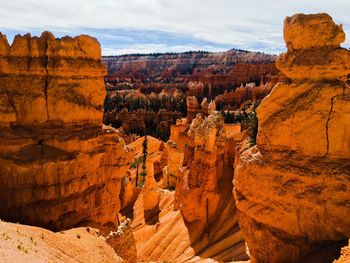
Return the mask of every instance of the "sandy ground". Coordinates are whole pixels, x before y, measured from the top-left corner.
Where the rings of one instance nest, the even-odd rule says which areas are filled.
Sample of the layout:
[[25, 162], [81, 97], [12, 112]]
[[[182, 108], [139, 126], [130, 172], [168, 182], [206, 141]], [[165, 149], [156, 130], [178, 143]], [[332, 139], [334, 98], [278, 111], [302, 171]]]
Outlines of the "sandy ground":
[[78, 228], [55, 233], [45, 229], [41, 228], [11, 223], [0, 221], [0, 262], [4, 263], [11, 262], [22, 262], [29, 263], [33, 262], [37, 263], [44, 262], [95, 262], [123, 262], [109, 245], [105, 242], [103, 237], [99, 235], [95, 229], [86, 227]]

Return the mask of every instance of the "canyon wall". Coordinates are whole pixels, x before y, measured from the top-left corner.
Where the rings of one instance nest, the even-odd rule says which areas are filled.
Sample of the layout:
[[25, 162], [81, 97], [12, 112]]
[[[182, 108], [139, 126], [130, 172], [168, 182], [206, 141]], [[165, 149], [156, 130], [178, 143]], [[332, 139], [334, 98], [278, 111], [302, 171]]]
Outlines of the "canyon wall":
[[[226, 133], [227, 128], [220, 113], [212, 111], [209, 116], [197, 115], [190, 124], [183, 123], [183, 130], [178, 134], [172, 133], [173, 145], [173, 152], [177, 152], [178, 158], [173, 158], [173, 166], [177, 166], [178, 170], [171, 173], [177, 177], [177, 181], [175, 193], [174, 208], [180, 210], [191, 237], [192, 246], [198, 255], [202, 255], [219, 261], [238, 260], [247, 259], [245, 244], [242, 233], [239, 227], [232, 192], [234, 149], [239, 140], [235, 137], [239, 134], [240, 130], [235, 133]], [[179, 122], [174, 128], [178, 130], [181, 123]], [[181, 151], [183, 156], [178, 156]]]
[[[177, 53], [128, 55], [104, 57], [103, 61], [109, 70], [106, 79], [107, 95], [106, 99], [104, 124], [108, 125], [112, 124], [116, 128], [122, 126], [126, 133], [137, 133], [141, 135], [145, 133], [160, 138], [165, 141], [169, 138], [170, 125], [175, 124], [176, 118], [186, 117], [186, 97], [195, 96], [200, 104], [205, 97], [210, 101], [217, 99], [220, 109], [226, 106], [235, 109], [250, 103], [256, 99], [260, 100], [270, 92], [272, 86], [279, 78], [279, 73], [274, 64], [276, 56], [267, 54], [233, 49], [226, 52], [211, 53], [207, 52], [193, 52]], [[251, 83], [260, 84], [259, 88], [253, 90], [249, 88], [237, 88], [242, 84]], [[168, 114], [165, 119], [158, 113], [160, 108]], [[189, 109], [189, 123], [196, 114]], [[120, 105], [124, 105], [128, 110], [127, 114]], [[150, 118], [144, 115], [155, 116]], [[136, 110], [143, 110], [137, 113]]]
[[250, 148], [243, 144], [240, 150], [240, 155], [235, 164], [234, 191], [240, 225], [244, 232], [252, 262], [329, 262], [337, 256], [337, 248], [346, 243], [350, 235], [350, 165], [350, 134], [349, 130], [350, 116], [350, 91], [345, 81], [350, 69], [350, 52], [339, 45], [346, 39], [342, 26], [335, 25], [331, 17], [326, 14], [306, 15], [298, 14], [286, 18], [284, 24], [284, 37], [288, 50], [277, 58], [276, 66], [289, 78], [275, 86], [269, 96], [264, 99], [257, 110], [258, 122], [257, 145]]
[[106, 78], [107, 83], [113, 84], [115, 89], [125, 89], [136, 88], [141, 90], [146, 93], [154, 92], [158, 93], [162, 90], [171, 88], [175, 88], [184, 92], [187, 91], [187, 95], [191, 96], [195, 96], [199, 99], [207, 98], [212, 99], [217, 95], [221, 94], [227, 89], [232, 89], [244, 83], [254, 82], [257, 84], [261, 82], [267, 83], [270, 77], [279, 74], [274, 64], [276, 56], [263, 53], [232, 49], [226, 52], [219, 52], [215, 53], [205, 52], [196, 52], [153, 54], [128, 55], [103, 57], [103, 61], [108, 69], [108, 74]]
[[[240, 130], [235, 126], [224, 124], [223, 117], [218, 112], [211, 112], [209, 116], [198, 116], [189, 123], [186, 118], [178, 120], [176, 125], [171, 127], [171, 140], [165, 144], [154, 138], [148, 136], [148, 152], [146, 164], [147, 174], [144, 187], [137, 190], [136, 198], [130, 203], [132, 210], [125, 209], [121, 211], [123, 221], [118, 231], [110, 236], [110, 243], [124, 260], [131, 262], [156, 262], [160, 261], [175, 262], [222, 262], [248, 260], [243, 234], [239, 227], [232, 191], [233, 164], [236, 144], [242, 140]], [[136, 149], [135, 158], [141, 156], [144, 138], [140, 138], [128, 146]], [[135, 179], [136, 171], [134, 167], [130, 173], [131, 187], [135, 189]], [[157, 175], [156, 167], [163, 168], [163, 175]]]
[[104, 78], [106, 70], [101, 60], [100, 45], [95, 38], [83, 35], [74, 38], [68, 37], [57, 39], [49, 32], [45, 32], [39, 37], [32, 37], [28, 34], [23, 36], [17, 35], [10, 47], [5, 36], [0, 34], [0, 129], [0, 217], [6, 220], [45, 227], [54, 230], [65, 229], [85, 224], [101, 227], [114, 226], [116, 222], [116, 214], [120, 206], [119, 196], [121, 176], [126, 172], [131, 158], [122, 139], [115, 133], [102, 134], [103, 99], [105, 95]]
[[111, 81], [127, 77], [139, 80], [157, 80], [170, 81], [178, 77], [186, 76], [191, 80], [205, 80], [206, 83], [215, 85], [224, 81], [229, 82], [234, 79], [236, 84], [254, 81], [259, 81], [261, 76], [270, 73], [278, 72], [274, 66], [275, 56], [257, 52], [253, 52], [238, 50], [228, 50], [230, 51], [213, 53], [205, 52], [189, 52], [181, 53], [159, 54], [131, 55], [103, 57], [103, 61], [108, 69], [108, 74], [107, 81]]

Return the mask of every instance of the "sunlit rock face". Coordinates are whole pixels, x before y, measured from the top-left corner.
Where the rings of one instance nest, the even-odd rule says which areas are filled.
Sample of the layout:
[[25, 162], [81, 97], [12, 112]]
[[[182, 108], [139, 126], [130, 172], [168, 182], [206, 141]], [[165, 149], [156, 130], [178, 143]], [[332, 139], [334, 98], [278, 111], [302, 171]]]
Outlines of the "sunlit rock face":
[[290, 78], [297, 80], [313, 81], [322, 80], [332, 80], [344, 77], [348, 74], [350, 66], [350, 55], [347, 49], [341, 48], [339, 45], [345, 41], [345, 34], [341, 25], [336, 25], [330, 16], [326, 14], [305, 15], [299, 14], [285, 19], [284, 26], [284, 37], [288, 51], [280, 56], [276, 62], [277, 68]]
[[4, 35], [0, 36], [1, 49], [0, 68], [0, 82], [2, 94], [1, 124], [7, 124], [26, 125], [41, 124], [49, 122], [56, 125], [70, 125], [83, 122], [100, 126], [101, 120], [101, 111], [105, 93], [101, 86], [103, 86], [103, 77], [107, 72], [101, 61], [101, 53], [99, 44], [96, 39], [83, 35], [73, 38], [66, 37], [61, 39], [55, 39], [51, 33], [45, 32], [39, 37], [32, 37], [28, 34], [23, 36], [17, 35], [10, 47]]
[[[210, 115], [202, 117], [200, 112], [190, 123], [179, 122], [173, 127], [172, 136], [172, 152], [176, 149], [177, 159], [174, 152], [173, 167], [178, 169], [169, 169], [172, 175], [177, 177], [177, 181], [175, 193], [174, 208], [180, 211], [192, 237], [193, 248], [207, 248], [207, 255], [211, 258], [215, 253], [222, 255], [217, 259], [225, 261], [232, 259], [246, 259], [244, 240], [237, 221], [236, 210], [232, 194], [232, 186], [234, 151], [237, 141], [235, 137], [239, 132], [226, 134], [226, 126], [220, 113], [212, 111]], [[230, 249], [227, 245], [229, 244], [236, 249]]]
[[[240, 140], [235, 137], [241, 131], [225, 125], [222, 116], [217, 112], [211, 111], [210, 115], [201, 117], [201, 112], [189, 124], [186, 118], [177, 121], [176, 125], [171, 127], [171, 139], [162, 148], [159, 141], [147, 135], [148, 149], [145, 184], [132, 204], [132, 213], [124, 213], [133, 221], [124, 220], [118, 232], [109, 236], [110, 243], [124, 260], [130, 262], [224, 262], [248, 260], [243, 234], [239, 227], [232, 192], [232, 184], [234, 153], [235, 144]], [[128, 146], [134, 148], [141, 149], [144, 138], [140, 138]], [[156, 166], [163, 167], [163, 176], [157, 183]], [[141, 151], [134, 156], [141, 156]], [[164, 159], [166, 166], [162, 165]], [[165, 155], [160, 151], [166, 151]]]
[[26, 262], [30, 263], [35, 262], [41, 263], [48, 262], [62, 262], [66, 263], [87, 262], [96, 262], [117, 263], [126, 262], [115, 253], [112, 247], [107, 244], [105, 238], [101, 236], [98, 230], [90, 227], [81, 227], [55, 233], [43, 228], [0, 221], [1, 237], [0, 242], [1, 262], [5, 263], [20, 262]]
[[45, 32], [39, 37], [31, 37], [30, 34], [15, 37], [13, 44], [9, 45], [4, 35], [0, 35], [0, 123], [1, 127], [0, 148], [0, 217], [12, 221], [42, 226], [56, 230], [87, 224], [100, 227], [114, 225], [116, 214], [120, 206], [118, 195], [120, 188], [120, 178], [126, 172], [130, 159], [122, 139], [115, 133], [102, 134], [101, 127], [105, 92], [103, 77], [107, 72], [101, 61], [100, 45], [95, 38], [83, 35], [74, 38], [68, 37], [57, 39], [49, 32]]
[[308, 15], [298, 14], [285, 19], [284, 34], [288, 50], [277, 59], [276, 65], [289, 79], [276, 85], [270, 94], [262, 102], [257, 111], [259, 125], [258, 130], [257, 145], [249, 149], [241, 148], [240, 156], [236, 158], [234, 182], [234, 191], [240, 225], [244, 232], [248, 244], [252, 262], [307, 262], [312, 257], [316, 262], [331, 261], [337, 253], [337, 248], [350, 237], [350, 195], [348, 189], [350, 185], [350, 133], [349, 129], [350, 117], [350, 91], [344, 81], [349, 73], [349, 51], [339, 46], [344, 40], [344, 33], [341, 26], [335, 25], [331, 17], [326, 14]]

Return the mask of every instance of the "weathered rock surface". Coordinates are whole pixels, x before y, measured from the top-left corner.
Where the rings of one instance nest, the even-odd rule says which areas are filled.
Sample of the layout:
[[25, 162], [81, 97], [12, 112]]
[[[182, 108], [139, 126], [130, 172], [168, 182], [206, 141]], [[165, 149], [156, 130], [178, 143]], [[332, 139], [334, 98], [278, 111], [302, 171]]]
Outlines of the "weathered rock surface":
[[99, 235], [98, 230], [91, 228], [81, 228], [71, 229], [67, 231], [55, 233], [42, 228], [4, 222], [0, 222], [0, 254], [1, 262], [5, 263], [20, 262], [31, 262], [35, 263], [40, 262], [58, 262], [62, 263], [87, 262], [91, 263], [96, 262], [108, 262], [112, 263], [119, 262], [124, 262], [105, 241], [103, 237]]
[[[350, 102], [349, 89], [342, 80], [349, 72], [349, 68], [344, 61], [349, 55], [349, 51], [340, 48], [339, 44], [344, 40], [342, 28], [334, 24], [329, 16], [324, 14], [314, 15], [305, 15], [299, 14], [285, 20], [285, 37], [289, 51], [278, 58], [277, 67], [291, 79], [276, 85], [270, 94], [262, 102], [257, 111], [259, 123], [257, 145], [245, 150], [243, 146], [235, 165], [234, 190], [240, 225], [245, 235], [252, 262], [317, 262], [329, 262], [336, 257], [336, 248], [341, 246], [350, 236], [350, 194], [348, 190], [350, 186], [350, 133], [348, 128], [350, 112]], [[284, 58], [296, 55], [292, 60]], [[314, 254], [330, 250], [330, 253]], [[339, 51], [341, 56], [335, 55]]]
[[163, 170], [163, 174], [162, 187], [168, 189], [174, 189], [177, 183], [179, 175], [181, 174], [180, 169], [182, 168], [184, 159], [184, 155], [182, 151], [177, 147], [176, 143], [173, 142], [169, 140], [165, 146], [165, 147], [167, 154], [167, 165]]
[[[220, 113], [203, 120], [199, 115], [190, 125], [186, 119], [180, 120], [172, 128], [172, 137], [176, 142], [169, 141], [162, 147], [160, 141], [148, 136], [147, 176], [143, 188], [139, 190], [136, 201], [131, 203], [133, 213], [126, 209], [121, 212], [122, 216], [132, 219], [130, 227], [126, 218], [117, 232], [111, 233], [107, 239], [119, 255], [127, 262], [158, 262], [162, 261], [175, 262], [221, 262], [247, 260], [246, 248], [242, 232], [239, 227], [232, 192], [232, 178], [233, 174], [234, 146], [240, 140], [235, 137], [240, 131], [225, 127]], [[163, 164], [164, 154], [160, 152], [164, 150], [167, 163], [163, 170], [163, 176], [157, 184], [153, 177], [152, 167], [158, 167], [157, 163]], [[135, 150], [135, 159], [142, 155], [141, 146], [144, 138], [140, 138], [128, 146]], [[134, 179], [135, 167], [130, 174], [132, 182]], [[199, 179], [197, 185], [193, 185], [195, 178]], [[175, 192], [167, 190], [176, 186]], [[199, 201], [202, 193], [204, 202]], [[177, 145], [181, 140], [182, 146]], [[218, 131], [218, 138], [214, 132]], [[214, 133], [214, 137], [208, 135]], [[211, 214], [206, 213], [207, 209]], [[229, 135], [224, 135], [228, 131]], [[198, 145], [194, 144], [195, 140]]]
[[[32, 37], [28, 34], [24, 36], [16, 35], [12, 45], [2, 49], [3, 53], [0, 59], [0, 67], [1, 75], [0, 79], [1, 93], [6, 96], [8, 100], [2, 100], [3, 105], [8, 109], [4, 111], [6, 117], [1, 119], [2, 125], [7, 124], [11, 121], [18, 125], [31, 125], [35, 123], [40, 124], [48, 122], [58, 125], [80, 123], [84, 122], [98, 126], [101, 122], [101, 111], [105, 92], [99, 88], [103, 85], [103, 77], [106, 71], [101, 61], [99, 44], [96, 39], [84, 35], [73, 38], [66, 37], [61, 39], [55, 39], [51, 33], [45, 31], [40, 38]], [[2, 42], [6, 44], [6, 38], [2, 35]], [[12, 117], [7, 121], [9, 112], [12, 112]]]
[[288, 51], [280, 56], [276, 61], [277, 68], [290, 78], [297, 80], [307, 79], [316, 81], [321, 79], [332, 80], [343, 77], [344, 78], [348, 74], [350, 67], [350, 55], [347, 49], [340, 48], [340, 44], [345, 41], [345, 35], [341, 26], [336, 25], [328, 14], [320, 14], [310, 15], [298, 14], [291, 17], [286, 18], [284, 24], [284, 38], [287, 45]]
[[[212, 257], [211, 253], [217, 249], [216, 253], [221, 256], [213, 257], [218, 260], [226, 261], [231, 259], [246, 259], [244, 240], [236, 220], [236, 211], [232, 194], [232, 184], [234, 152], [233, 150], [237, 142], [234, 137], [233, 133], [228, 136], [225, 132], [225, 125], [221, 113], [215, 112], [203, 119], [199, 113], [196, 118], [192, 121], [191, 125], [187, 124], [185, 143], [180, 143], [183, 148], [177, 148], [184, 153], [182, 158], [177, 158], [180, 166], [177, 173], [178, 181], [176, 187], [174, 205], [175, 209], [179, 209], [192, 237], [192, 243], [195, 250], [207, 249], [207, 253], [208, 257]], [[179, 137], [174, 137], [175, 143], [178, 142]]]
[[0, 100], [0, 122], [2, 127], [0, 133], [0, 217], [12, 221], [41, 226], [54, 230], [71, 228], [80, 225], [88, 224], [99, 227], [116, 225], [116, 212], [120, 209], [119, 193], [121, 185], [121, 178], [128, 168], [131, 157], [125, 148], [125, 142], [115, 133], [102, 134], [103, 99], [105, 94], [103, 76], [107, 72], [101, 61], [100, 46], [96, 39], [87, 36], [56, 38], [50, 33], [44, 32], [41, 37], [17, 36], [10, 47], [4, 36], [0, 36], [1, 41], [0, 74], [0, 89], [2, 96]]
[[159, 195], [158, 190], [157, 183], [154, 177], [154, 165], [152, 161], [147, 161], [146, 167], [147, 171], [146, 180], [141, 192], [143, 193], [143, 201], [144, 213], [155, 210], [158, 208], [159, 210]]
[[131, 227], [131, 220], [129, 219], [124, 220], [119, 226], [117, 231], [113, 231], [109, 233], [109, 235], [105, 238], [107, 243], [122, 257], [124, 261], [130, 263], [137, 262], [137, 253], [134, 238]]
[[187, 119], [190, 124], [194, 118], [195, 118], [197, 113], [198, 113], [199, 109], [199, 105], [196, 97], [192, 96], [188, 96], [186, 100], [187, 110]]
[[[222, 228], [213, 229], [211, 240], [216, 240], [216, 243], [209, 243], [206, 236], [199, 236], [196, 227], [189, 228], [182, 215], [180, 210], [174, 210], [174, 192], [159, 189], [159, 213], [154, 215], [154, 217], [146, 219], [141, 211], [144, 210], [143, 203], [144, 198], [142, 192], [134, 206], [134, 218], [131, 226], [133, 234], [133, 239], [129, 237], [126, 241], [129, 247], [137, 247], [137, 262], [222, 262], [243, 260], [247, 259], [244, 242], [240, 242], [242, 239], [242, 232], [237, 229], [236, 220], [232, 220], [229, 209], [222, 210], [223, 217], [230, 218]], [[236, 228], [231, 231], [228, 230], [236, 223]], [[117, 253], [123, 256], [123, 252]]]
[[296, 14], [290, 17], [286, 17], [284, 24], [284, 38], [288, 51], [291, 51], [301, 49], [305, 49], [319, 47], [325, 47], [336, 48], [345, 41], [345, 34], [343, 30], [342, 25], [337, 25], [333, 22], [332, 17], [327, 14], [324, 13], [320, 14], [312, 14], [308, 15], [302, 14]]

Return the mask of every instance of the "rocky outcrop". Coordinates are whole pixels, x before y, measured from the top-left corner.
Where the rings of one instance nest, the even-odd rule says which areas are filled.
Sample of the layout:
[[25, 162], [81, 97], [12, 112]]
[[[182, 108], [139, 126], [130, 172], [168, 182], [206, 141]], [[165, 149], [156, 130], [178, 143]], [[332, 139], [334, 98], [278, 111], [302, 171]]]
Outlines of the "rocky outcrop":
[[[232, 193], [232, 179], [233, 173], [234, 147], [241, 139], [239, 135], [240, 130], [225, 125], [220, 114], [217, 112], [203, 120], [200, 115], [189, 124], [186, 119], [178, 120], [176, 125], [171, 127], [171, 136], [174, 141], [169, 141], [164, 146], [157, 140], [147, 135], [148, 149], [146, 170], [147, 176], [143, 188], [139, 190], [135, 201], [128, 204], [132, 206], [132, 212], [124, 210], [120, 211], [122, 215], [132, 219], [131, 224], [122, 223], [118, 231], [110, 234], [107, 239], [119, 255], [129, 262], [156, 262], [160, 261], [177, 262], [222, 262], [242, 260], [248, 259], [246, 248], [242, 232], [239, 228]], [[135, 149], [135, 160], [142, 155], [141, 145], [145, 138], [141, 138], [129, 145], [130, 149]], [[157, 163], [162, 167], [164, 172], [159, 181], [155, 180]], [[135, 167], [130, 173], [131, 181], [135, 182]], [[164, 158], [166, 166], [162, 165]]]
[[172, 142], [176, 142], [175, 145], [176, 145], [178, 149], [182, 149], [183, 150], [185, 145], [187, 142], [188, 119], [187, 118], [183, 118], [177, 120], [175, 125], [172, 125], [171, 128], [170, 141]]
[[159, 195], [158, 190], [157, 183], [154, 177], [154, 165], [152, 161], [147, 161], [146, 167], [147, 171], [147, 173], [145, 183], [142, 189], [143, 199], [143, 206], [146, 220], [147, 218], [146, 214], [149, 213], [153, 212], [155, 210], [159, 207]]
[[176, 186], [180, 172], [180, 168], [183, 166], [184, 156], [183, 152], [177, 147], [176, 143], [173, 142], [169, 140], [165, 146], [167, 153], [167, 165], [163, 170], [163, 176], [162, 187], [168, 189], [174, 189]]
[[204, 89], [205, 87], [203, 83], [201, 82], [190, 81], [188, 84], [188, 96], [193, 96], [198, 98], [203, 96], [204, 94]]
[[[189, 169], [183, 172], [176, 189], [176, 193], [178, 205], [187, 221], [192, 222], [198, 220], [205, 222], [207, 218], [211, 218], [218, 210], [220, 195], [217, 184], [223, 175], [224, 147], [224, 135], [222, 134], [224, 124], [223, 119], [220, 114], [215, 115], [211, 115], [204, 120], [198, 115], [192, 123], [188, 133], [189, 138], [188, 145], [194, 153], [190, 155], [193, 160], [189, 160]], [[206, 206], [210, 200], [210, 211]]]
[[103, 77], [106, 72], [100, 60], [100, 47], [96, 39], [84, 35], [74, 38], [55, 39], [51, 33], [45, 32], [39, 37], [32, 37], [28, 34], [24, 36], [17, 35], [10, 47], [4, 35], [0, 36], [3, 47], [0, 62], [1, 76], [0, 80], [2, 99], [1, 121], [2, 125], [13, 123], [17, 125], [29, 125], [33, 123], [40, 124], [49, 122], [58, 125], [81, 123], [88, 123], [99, 127], [101, 120], [101, 111], [105, 92], [99, 88], [103, 83]]
[[39, 37], [32, 37], [28, 34], [24, 36], [16, 36], [12, 45], [8, 45], [5, 36], [0, 35], [1, 50], [0, 63], [0, 122], [2, 127], [0, 131], [0, 217], [12, 221], [41, 226], [54, 230], [63, 229], [88, 224], [99, 228], [116, 226], [116, 214], [120, 207], [118, 195], [121, 185], [121, 177], [126, 172], [131, 158], [121, 137], [115, 133], [102, 134], [103, 99], [105, 94], [103, 77], [106, 71], [101, 61], [101, 53], [98, 41], [91, 37], [82, 35], [74, 38], [66, 37], [57, 40], [51, 33], [45, 32]]
[[[259, 124], [256, 146], [245, 150], [241, 147], [241, 152], [235, 163], [234, 190], [240, 225], [244, 232], [250, 253], [252, 262], [328, 262], [335, 258], [336, 248], [341, 246], [350, 237], [349, 187], [350, 165], [350, 135], [348, 127], [350, 112], [350, 92], [344, 81], [350, 70], [349, 61], [349, 51], [340, 47], [340, 43], [344, 41], [344, 34], [341, 27], [334, 24], [330, 16], [325, 14], [309, 15], [298, 14], [285, 19], [284, 34], [288, 50], [278, 58], [276, 65], [289, 79], [276, 85], [268, 97], [263, 100], [257, 111]], [[316, 254], [323, 251], [329, 251], [325, 253]]]
[[[224, 212], [227, 219], [227, 224], [221, 225], [223, 227], [219, 231], [213, 230], [210, 239], [216, 241], [209, 243], [206, 234], [200, 236], [195, 226], [192, 228], [185, 222], [180, 210], [174, 210], [174, 192], [159, 189], [159, 213], [154, 216], [151, 222], [145, 220], [144, 215], [141, 211], [144, 210], [142, 192], [134, 205], [134, 217], [131, 227], [133, 230], [134, 245], [137, 249], [137, 262], [161, 262], [165, 261], [170, 262], [227, 262], [232, 259], [237, 261], [247, 259], [244, 242], [240, 242], [242, 239], [242, 234], [237, 228], [230, 231], [229, 230], [237, 221], [232, 222], [232, 218], [226, 210]], [[120, 251], [118, 254], [123, 255]]]
[[109, 234], [105, 239], [108, 244], [113, 248], [118, 255], [120, 255], [125, 262], [131, 262], [129, 263], [137, 262], [137, 253], [134, 239], [131, 227], [131, 220], [128, 218], [120, 224], [117, 231], [113, 231], [109, 233]]
[[[174, 205], [175, 209], [179, 209], [189, 230], [192, 235], [192, 243], [195, 250], [200, 250], [207, 248], [208, 257], [215, 250], [212, 246], [217, 248], [215, 259], [225, 261], [233, 258], [236, 260], [246, 258], [244, 240], [236, 219], [236, 212], [232, 195], [232, 184], [234, 152], [232, 150], [237, 142], [234, 138], [234, 134], [231, 132], [232, 137], [228, 137], [225, 131], [225, 126], [223, 118], [220, 113], [214, 112], [204, 119], [198, 114], [196, 118], [192, 121], [191, 125], [187, 124], [187, 137], [182, 149], [178, 148], [183, 154], [182, 158], [178, 158], [177, 166], [181, 165], [176, 174], [178, 181], [176, 187]], [[178, 137], [174, 137], [175, 143]], [[225, 244], [231, 244], [227, 247]]]
[[196, 97], [192, 96], [188, 96], [186, 100], [187, 112], [187, 119], [190, 124], [193, 119], [194, 119], [199, 110], [199, 105]]
[[[317, 15], [305, 16], [307, 15], [293, 16], [286, 19], [284, 25], [284, 37], [287, 44], [288, 51], [280, 56], [276, 62], [276, 65], [281, 71], [283, 67], [283, 73], [294, 80], [311, 80], [316, 81], [321, 79], [328, 80], [333, 80], [341, 77], [345, 80], [349, 72], [350, 62], [350, 56], [348, 50], [340, 48], [340, 43], [345, 42], [345, 35], [341, 26], [335, 25], [331, 17], [326, 14], [315, 14]], [[298, 33], [303, 31], [303, 34]]]

